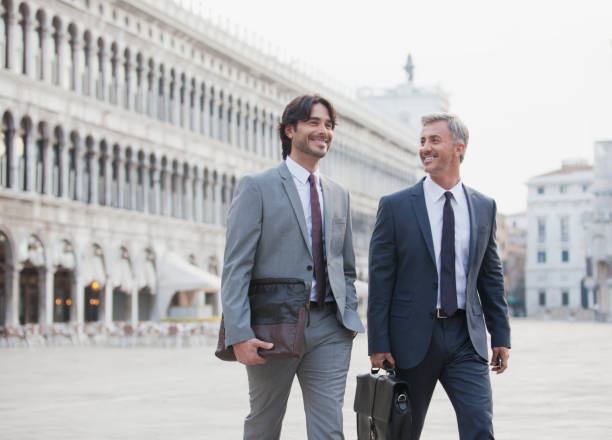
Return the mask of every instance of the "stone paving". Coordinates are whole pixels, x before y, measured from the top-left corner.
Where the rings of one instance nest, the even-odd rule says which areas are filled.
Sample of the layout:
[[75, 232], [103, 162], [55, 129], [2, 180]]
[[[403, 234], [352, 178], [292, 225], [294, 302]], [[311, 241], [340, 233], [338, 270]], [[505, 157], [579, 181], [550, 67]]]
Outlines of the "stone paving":
[[[0, 349], [0, 438], [9, 440], [50, 439], [66, 440], [111, 439], [149, 440], [158, 439], [241, 439], [242, 418], [248, 413], [246, 375], [240, 364], [219, 362], [213, 355], [213, 340], [208, 346], [185, 348], [121, 348], [74, 346]], [[513, 324], [513, 346], [510, 368], [504, 375], [492, 377], [497, 440], [612, 439], [612, 324], [521, 320], [514, 319]], [[437, 387], [421, 439], [445, 440], [458, 438], [454, 413], [441, 387]], [[356, 375], [369, 370], [366, 338], [361, 334], [355, 341], [344, 410], [346, 439], [356, 439], [352, 407]], [[283, 426], [282, 439], [306, 439], [301, 393], [296, 381]]]

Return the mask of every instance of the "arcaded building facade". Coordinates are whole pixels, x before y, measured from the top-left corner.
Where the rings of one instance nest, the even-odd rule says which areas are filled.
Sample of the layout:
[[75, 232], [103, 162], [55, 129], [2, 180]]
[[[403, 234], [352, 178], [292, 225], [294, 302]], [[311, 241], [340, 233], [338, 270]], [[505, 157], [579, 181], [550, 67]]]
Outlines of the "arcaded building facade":
[[[2, 0], [0, 28], [0, 325], [140, 321], [163, 318], [177, 298], [159, 297], [159, 285], [178, 260], [212, 274], [220, 273], [224, 247], [226, 215], [236, 183], [243, 175], [279, 165], [281, 147], [275, 129], [284, 106], [296, 95], [315, 91], [330, 98], [336, 104], [340, 121], [330, 153], [321, 165], [322, 171], [349, 188], [352, 196], [353, 224], [359, 277], [367, 280], [367, 248], [379, 197], [414, 182], [417, 165], [414, 142], [404, 126], [369, 110], [335, 88], [252, 43], [238, 32], [212, 22], [199, 12], [199, 2], [148, 0], [114, 1], [84, 0]], [[201, 307], [209, 307], [212, 314], [219, 313], [216, 294], [203, 292], [189, 297]]]

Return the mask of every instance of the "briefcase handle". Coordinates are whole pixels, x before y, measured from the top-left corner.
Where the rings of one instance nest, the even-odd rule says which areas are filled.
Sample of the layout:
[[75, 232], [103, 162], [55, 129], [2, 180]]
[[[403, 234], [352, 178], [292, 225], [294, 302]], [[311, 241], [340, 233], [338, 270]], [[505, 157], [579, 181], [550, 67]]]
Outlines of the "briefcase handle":
[[[385, 359], [383, 363], [384, 368], [387, 373], [387, 375], [391, 377], [395, 377], [395, 371], [389, 361]], [[380, 368], [373, 368], [375, 367], [371, 368], [371, 374], [378, 374], [380, 370]]]

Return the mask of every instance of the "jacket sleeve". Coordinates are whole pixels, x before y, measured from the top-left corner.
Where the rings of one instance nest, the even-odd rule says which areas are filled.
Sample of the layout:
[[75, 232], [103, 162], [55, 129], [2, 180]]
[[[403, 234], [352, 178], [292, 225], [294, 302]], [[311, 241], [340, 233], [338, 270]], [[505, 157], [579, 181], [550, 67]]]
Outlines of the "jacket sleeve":
[[487, 245], [478, 276], [477, 283], [477, 289], [483, 307], [483, 311], [487, 328], [491, 336], [491, 347], [506, 347], [510, 348], [510, 329], [507, 304], [505, 296], [503, 274], [502, 266], [497, 247], [496, 236], [496, 208], [494, 200], [493, 202], [491, 224], [491, 229]]
[[352, 227], [350, 205], [350, 197], [347, 191], [347, 220], [343, 248], [343, 265], [346, 288], [346, 307], [354, 311], [357, 311], [358, 302], [355, 285], [354, 285], [356, 278], [355, 257], [352, 236]]
[[225, 342], [227, 347], [235, 343], [250, 339], [255, 337], [251, 324], [248, 291], [258, 243], [261, 235], [262, 225], [263, 201], [260, 190], [256, 183], [250, 176], [242, 178], [236, 189], [228, 214], [226, 240], [221, 288], [221, 295], [225, 326]]
[[382, 198], [379, 203], [376, 221], [370, 244], [369, 255], [369, 287], [367, 316], [368, 320], [368, 350], [369, 354], [385, 352], [391, 352], [391, 347], [389, 333], [389, 316], [391, 301], [395, 285], [397, 260], [394, 228], [392, 214], [386, 198]]

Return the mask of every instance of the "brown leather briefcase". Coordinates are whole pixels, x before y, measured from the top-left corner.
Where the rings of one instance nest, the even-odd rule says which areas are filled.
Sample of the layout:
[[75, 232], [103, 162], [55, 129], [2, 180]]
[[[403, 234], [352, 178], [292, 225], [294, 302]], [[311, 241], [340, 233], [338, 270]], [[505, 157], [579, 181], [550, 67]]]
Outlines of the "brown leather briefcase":
[[[263, 279], [251, 280], [248, 293], [251, 311], [251, 326], [257, 338], [264, 341], [274, 343], [274, 347], [270, 350], [264, 350], [260, 349], [259, 354], [266, 358], [276, 358], [299, 357], [302, 352], [304, 329], [309, 316], [310, 293], [306, 289], [304, 280], [289, 278], [269, 278]], [[225, 347], [225, 332], [224, 317], [222, 316], [217, 347], [215, 354], [220, 360], [231, 361], [236, 360], [232, 347]]]

